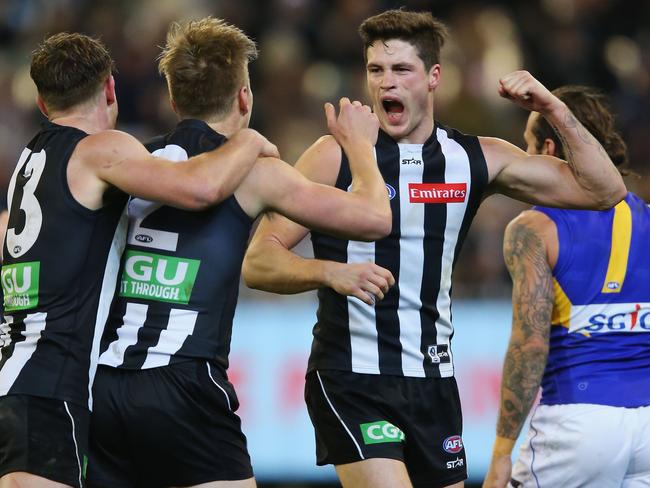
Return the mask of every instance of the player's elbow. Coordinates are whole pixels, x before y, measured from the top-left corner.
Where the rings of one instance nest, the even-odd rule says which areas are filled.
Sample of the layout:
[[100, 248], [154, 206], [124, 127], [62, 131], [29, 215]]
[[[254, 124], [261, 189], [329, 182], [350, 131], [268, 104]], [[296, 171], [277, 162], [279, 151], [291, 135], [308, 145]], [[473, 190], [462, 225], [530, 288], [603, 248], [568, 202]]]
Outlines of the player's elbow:
[[252, 289], [263, 289], [263, 279], [264, 273], [260, 271], [259, 265], [260, 253], [253, 247], [248, 249], [242, 264], [242, 277], [246, 286]]
[[223, 201], [228, 195], [226, 195], [221, 185], [217, 183], [206, 181], [197, 181], [191, 186], [190, 194], [188, 198], [189, 202], [189, 209], [197, 211], [205, 210]]
[[392, 232], [392, 215], [389, 208], [388, 211], [377, 211], [368, 221], [369, 226], [368, 227], [366, 236], [366, 240], [373, 241], [387, 237]]
[[615, 206], [624, 199], [627, 194], [627, 189], [621, 179], [620, 184], [618, 184], [599, 202], [602, 210], [606, 210], [611, 208]]

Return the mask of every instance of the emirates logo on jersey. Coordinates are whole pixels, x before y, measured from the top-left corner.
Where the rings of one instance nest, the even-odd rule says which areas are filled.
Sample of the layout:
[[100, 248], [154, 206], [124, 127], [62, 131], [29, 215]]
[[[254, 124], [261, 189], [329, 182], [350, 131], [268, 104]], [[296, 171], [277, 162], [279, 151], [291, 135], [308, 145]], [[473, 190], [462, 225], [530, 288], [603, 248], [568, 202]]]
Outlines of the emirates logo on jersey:
[[433, 184], [421, 183], [409, 183], [409, 201], [412, 203], [461, 203], [465, 202], [467, 195], [467, 183], [437, 183]]

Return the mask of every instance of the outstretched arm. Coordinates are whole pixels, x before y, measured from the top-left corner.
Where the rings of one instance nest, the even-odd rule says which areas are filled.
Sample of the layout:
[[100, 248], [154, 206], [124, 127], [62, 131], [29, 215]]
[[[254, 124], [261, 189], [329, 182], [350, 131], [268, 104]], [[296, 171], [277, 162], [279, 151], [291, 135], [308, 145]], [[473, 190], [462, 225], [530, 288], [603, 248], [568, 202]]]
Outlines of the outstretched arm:
[[627, 191], [620, 174], [601, 145], [584, 127], [563, 102], [526, 71], [518, 71], [505, 76], [500, 82], [499, 93], [525, 109], [539, 112], [556, 131], [566, 150], [567, 161], [548, 156], [530, 156], [503, 140], [491, 138], [481, 138], [481, 143], [488, 165], [492, 190], [530, 203], [570, 208], [608, 209], [612, 207], [625, 197]]
[[497, 425], [497, 437], [494, 444], [491, 464], [483, 488], [504, 488], [510, 479], [511, 467], [511, 451], [538, 392], [548, 356], [553, 296], [552, 274], [547, 250], [548, 226], [543, 215], [534, 211], [524, 213], [509, 224], [505, 232], [504, 245], [504, 257], [513, 282], [513, 296], [512, 300], [513, 314], [511, 336], [504, 363], [501, 387], [501, 399]]
[[73, 193], [80, 202], [91, 208], [98, 208], [102, 203], [85, 201], [102, 192], [95, 191], [98, 187], [111, 185], [127, 193], [147, 200], [158, 201], [172, 206], [193, 210], [199, 210], [215, 204], [230, 196], [246, 176], [260, 156], [278, 156], [277, 149], [256, 131], [244, 129], [233, 136], [227, 143], [215, 150], [201, 154], [179, 164], [160, 158], [153, 157], [138, 140], [123, 132], [107, 131], [94, 134], [82, 140], [78, 147], [78, 163], [74, 175], [77, 179], [84, 173], [88, 177], [77, 180], [69, 178]]

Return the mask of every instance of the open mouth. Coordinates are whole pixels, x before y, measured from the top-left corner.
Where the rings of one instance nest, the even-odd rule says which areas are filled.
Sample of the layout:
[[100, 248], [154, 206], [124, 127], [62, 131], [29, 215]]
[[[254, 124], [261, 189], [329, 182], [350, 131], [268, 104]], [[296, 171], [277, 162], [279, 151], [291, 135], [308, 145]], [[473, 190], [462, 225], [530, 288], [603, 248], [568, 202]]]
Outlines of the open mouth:
[[401, 116], [404, 111], [404, 106], [399, 100], [387, 98], [387, 99], [382, 100], [382, 105], [384, 110], [388, 116], [389, 121], [393, 123], [398, 123]]

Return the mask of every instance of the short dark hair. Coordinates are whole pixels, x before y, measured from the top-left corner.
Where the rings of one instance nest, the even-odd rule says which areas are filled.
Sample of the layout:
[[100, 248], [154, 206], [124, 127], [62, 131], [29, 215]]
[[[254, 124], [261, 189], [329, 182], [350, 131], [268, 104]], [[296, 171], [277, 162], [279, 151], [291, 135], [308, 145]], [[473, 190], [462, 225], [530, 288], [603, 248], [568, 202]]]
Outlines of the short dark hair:
[[51, 36], [44, 40], [32, 54], [30, 70], [31, 77], [35, 83], [40, 96], [49, 110], [64, 110], [79, 104], [85, 102], [95, 95], [114, 70], [114, 63], [107, 48], [99, 40], [80, 33], [71, 33], [63, 32]]
[[[566, 85], [553, 90], [553, 94], [563, 101], [584, 127], [600, 142], [612, 161], [617, 167], [625, 165], [628, 159], [626, 144], [616, 129], [614, 116], [611, 111], [608, 99], [603, 93], [593, 87], [574, 85]], [[544, 117], [539, 116], [531, 130], [537, 141], [537, 150], [541, 150], [545, 139], [553, 140], [557, 148], [557, 156], [565, 159], [565, 150], [560, 139], [557, 134]]]
[[159, 58], [159, 71], [166, 77], [171, 95], [181, 116], [204, 118], [227, 113], [238, 90], [245, 82], [247, 64], [256, 58], [258, 53], [255, 43], [240, 29], [220, 19], [208, 17], [203, 19], [183, 24], [177, 23], [172, 24], [167, 35], [166, 44]]
[[392, 39], [398, 39], [408, 42], [415, 47], [427, 70], [440, 62], [440, 51], [448, 35], [448, 30], [444, 23], [433, 17], [430, 12], [416, 12], [401, 9], [397, 10], [389, 10], [366, 19], [359, 28], [359, 32], [364, 44], [364, 58], [366, 58], [368, 47], [378, 40], [385, 41]]

